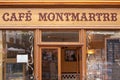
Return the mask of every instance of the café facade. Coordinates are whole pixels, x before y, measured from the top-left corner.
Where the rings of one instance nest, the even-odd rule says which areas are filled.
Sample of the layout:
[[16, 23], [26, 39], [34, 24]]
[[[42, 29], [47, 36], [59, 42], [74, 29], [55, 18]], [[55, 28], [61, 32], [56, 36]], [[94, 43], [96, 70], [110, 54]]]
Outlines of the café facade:
[[0, 0], [0, 80], [119, 80], [120, 76], [119, 74], [120, 70], [120, 1], [103, 1], [99, 0], [95, 2], [93, 1], [79, 1], [75, 0], [75, 2], [71, 1], [70, 2], [66, 1], [56, 1], [58, 2], [50, 1], [37, 1], [39, 0], [31, 1], [21, 1], [23, 0], [17, 1], [4, 1]]

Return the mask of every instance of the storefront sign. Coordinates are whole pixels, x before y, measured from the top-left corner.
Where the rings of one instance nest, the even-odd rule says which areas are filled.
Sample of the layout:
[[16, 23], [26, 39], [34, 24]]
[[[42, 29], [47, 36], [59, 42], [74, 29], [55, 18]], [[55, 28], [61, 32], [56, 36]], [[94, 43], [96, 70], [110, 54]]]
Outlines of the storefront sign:
[[53, 9], [40, 9], [42, 8], [38, 9], [39, 8], [33, 9], [20, 9], [22, 8], [13, 9], [9, 8], [11, 9], [0, 9], [0, 24], [3, 25], [9, 25], [7, 26], [14, 25], [21, 25], [19, 26], [24, 25], [24, 26], [31, 25], [37, 25], [41, 26], [48, 25], [75, 25], [79, 26], [80, 25], [84, 26], [89, 25], [89, 26], [94, 25], [120, 25], [120, 9], [118, 8], [104, 8], [106, 9], [101, 8], [95, 9], [97, 8], [81, 8], [83, 9], [75, 8], [76, 9], [71, 8], [71, 9], [69, 8], [65, 9], [67, 8], [55, 9], [57, 8]]
[[[38, 14], [38, 21], [117, 21], [117, 13], [73, 13], [75, 12], [71, 13], [67, 12], [63, 13], [64, 12], [58, 13], [60, 12], [56, 13], [52, 12], [48, 13], [50, 12], [42, 13], [43, 12], [39, 13]], [[2, 17], [3, 21], [32, 21], [32, 13], [11, 13], [5, 12], [7, 13], [4, 13]], [[27, 11], [30, 12], [32, 11]]]

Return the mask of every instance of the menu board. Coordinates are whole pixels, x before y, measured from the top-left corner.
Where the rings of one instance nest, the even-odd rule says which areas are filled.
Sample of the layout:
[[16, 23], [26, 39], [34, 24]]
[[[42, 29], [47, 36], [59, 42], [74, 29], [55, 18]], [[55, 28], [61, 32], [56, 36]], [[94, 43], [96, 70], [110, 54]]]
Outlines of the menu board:
[[108, 79], [106, 80], [119, 80], [120, 78], [119, 71], [120, 73], [120, 38], [109, 38], [111, 39], [106, 39], [106, 48], [107, 62], [107, 73]]

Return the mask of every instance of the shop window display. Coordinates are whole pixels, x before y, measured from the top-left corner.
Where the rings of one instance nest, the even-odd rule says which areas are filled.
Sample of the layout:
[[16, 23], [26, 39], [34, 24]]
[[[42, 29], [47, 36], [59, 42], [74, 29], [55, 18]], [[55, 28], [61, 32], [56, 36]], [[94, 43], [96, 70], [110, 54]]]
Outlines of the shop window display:
[[[30, 80], [29, 76], [30, 78], [30, 76], [34, 76], [33, 69], [34, 71], [34, 66], [32, 65], [34, 65], [33, 61], [34, 63], [33, 58], [34, 58], [33, 53], [33, 48], [34, 42], [33, 44], [34, 40], [33, 42], [34, 37], [34, 33], [33, 31], [21, 30], [3, 30], [2, 33], [3, 38], [2, 36], [3, 43], [2, 44], [4, 49], [4, 53], [3, 57], [4, 55], [3, 65], [4, 65], [3, 69], [3, 73], [4, 77], [3, 80]], [[28, 62], [17, 62], [17, 55], [28, 55]]]
[[120, 64], [119, 66], [120, 61], [118, 57], [119, 57], [120, 53], [119, 54], [120, 44], [119, 45], [120, 37], [120, 31], [115, 30], [109, 31], [99, 31], [95, 30], [97, 31], [87, 31], [87, 50], [92, 49], [94, 49], [95, 50], [93, 54], [89, 54], [88, 52], [87, 56], [88, 54], [87, 59], [87, 72], [86, 79], [89, 80], [119, 80], [120, 78], [119, 71], [120, 73]]

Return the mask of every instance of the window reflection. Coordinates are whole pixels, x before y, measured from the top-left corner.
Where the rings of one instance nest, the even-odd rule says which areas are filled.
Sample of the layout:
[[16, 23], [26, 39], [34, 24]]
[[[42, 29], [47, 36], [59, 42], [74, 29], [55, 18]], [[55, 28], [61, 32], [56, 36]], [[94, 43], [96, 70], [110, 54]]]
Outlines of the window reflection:
[[6, 37], [6, 43], [5, 41], [7, 49], [7, 55], [8, 53], [7, 57], [10, 58], [16, 58], [16, 54], [23, 53], [30, 53], [30, 47], [33, 43], [34, 42], [30, 42], [30, 38], [33, 36], [33, 32], [29, 31], [10, 31], [8, 30], [4, 32], [6, 34], [4, 34]]
[[[4, 58], [4, 68], [3, 66], [4, 70], [3, 68], [4, 75], [4, 77], [5, 75], [4, 80], [30, 80], [29, 75], [30, 77], [33, 73], [34, 68], [33, 65], [34, 65], [33, 61], [34, 63], [33, 59], [34, 55], [33, 57], [33, 48], [34, 42], [33, 44], [34, 39], [33, 41], [34, 37], [34, 33], [33, 31], [23, 30], [3, 30], [2, 33], [3, 45], [5, 52], [4, 56], [3, 54]], [[17, 55], [24, 55], [27, 54], [28, 56], [28, 62], [24, 62], [18, 63], [17, 60]]]
[[[116, 62], [116, 58], [116, 54], [118, 56], [120, 51], [119, 52], [120, 45], [120, 41], [119, 43], [120, 37], [120, 31], [116, 30], [101, 30], [103, 31], [97, 30], [91, 30], [87, 31], [87, 50], [93, 49], [95, 50], [94, 54], [88, 54], [87, 63], [87, 80], [95, 80], [93, 79], [100, 80], [119, 80], [120, 76], [119, 74], [120, 70], [120, 65], [118, 63], [118, 57]], [[113, 62], [113, 58], [115, 59], [114, 61]]]
[[42, 80], [58, 80], [58, 50], [56, 49], [42, 49]]
[[23, 64], [17, 63], [7, 63], [6, 66], [6, 80], [14, 80], [19, 79], [20, 80], [24, 80], [23, 66]]

